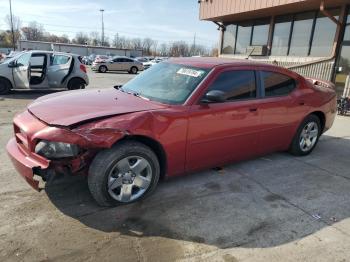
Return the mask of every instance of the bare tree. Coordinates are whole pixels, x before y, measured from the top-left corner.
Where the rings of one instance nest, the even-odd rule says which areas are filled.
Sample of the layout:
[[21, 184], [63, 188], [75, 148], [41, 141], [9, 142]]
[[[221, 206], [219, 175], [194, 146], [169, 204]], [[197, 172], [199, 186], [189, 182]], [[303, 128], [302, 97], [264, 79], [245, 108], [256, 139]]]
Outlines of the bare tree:
[[25, 39], [27, 40], [31, 40], [38, 41], [44, 40], [44, 29], [42, 25], [37, 23], [38, 22], [33, 21], [32, 23], [31, 21], [27, 27], [22, 27], [21, 29]]
[[[12, 24], [11, 23], [11, 17], [10, 15], [6, 15], [5, 20], [6, 23], [11, 30], [11, 27], [13, 23], [14, 40], [16, 45], [21, 36], [21, 32], [20, 30], [22, 22], [18, 16], [12, 16]], [[12, 34], [9, 40], [10, 40], [10, 45], [13, 46], [13, 45], [12, 41], [13, 43]]]
[[187, 43], [183, 41], [178, 41], [173, 43], [170, 49], [170, 55], [176, 57], [184, 57], [189, 56], [189, 47], [188, 43]]
[[151, 54], [151, 48], [153, 44], [154, 41], [150, 38], [144, 38], [142, 42], [142, 46], [143, 50], [147, 55]]
[[153, 52], [151, 52], [153, 56], [157, 56], [158, 55], [157, 50], [158, 45], [158, 41], [154, 40], [153, 39], [152, 51]]
[[75, 37], [72, 41], [73, 41], [73, 43], [77, 44], [81, 44], [83, 45], [88, 43], [89, 39], [88, 35], [86, 33], [82, 32], [78, 32]]
[[142, 42], [141, 38], [133, 38], [130, 42], [130, 43], [132, 47], [132, 49], [142, 49]]
[[169, 48], [167, 44], [166, 43], [162, 43], [160, 46], [160, 51], [159, 51], [161, 56], [168, 56], [169, 54]]
[[91, 32], [90, 31], [90, 36], [89, 43], [90, 45], [97, 46], [99, 44], [100, 40], [100, 36], [99, 32], [95, 31]]

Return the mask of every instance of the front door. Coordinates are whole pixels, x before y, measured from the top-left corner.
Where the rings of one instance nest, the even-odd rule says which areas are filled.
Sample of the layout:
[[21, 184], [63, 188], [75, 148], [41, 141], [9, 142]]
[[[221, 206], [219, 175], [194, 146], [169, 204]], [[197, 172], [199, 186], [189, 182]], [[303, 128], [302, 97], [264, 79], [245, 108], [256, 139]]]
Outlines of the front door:
[[258, 105], [255, 72], [252, 70], [225, 70], [218, 75], [206, 92], [213, 90], [219, 90], [224, 92], [226, 97], [226, 101], [219, 103], [201, 103], [193, 106], [190, 110], [186, 164], [186, 171], [193, 171], [247, 158], [253, 156], [259, 147], [258, 131], [260, 123], [260, 118]]
[[28, 89], [30, 86], [30, 63], [31, 53], [25, 53], [19, 57], [16, 61], [16, 64], [14, 68], [13, 66], [13, 75], [14, 81], [16, 88], [24, 89]]
[[114, 58], [111, 64], [108, 65], [108, 69], [111, 70], [117, 71], [122, 70], [122, 58]]
[[74, 65], [74, 61], [72, 56], [60, 54], [53, 54], [50, 59], [50, 64], [47, 71], [48, 82], [50, 88], [61, 88], [65, 87], [65, 81], [67, 77], [71, 72], [73, 68]]

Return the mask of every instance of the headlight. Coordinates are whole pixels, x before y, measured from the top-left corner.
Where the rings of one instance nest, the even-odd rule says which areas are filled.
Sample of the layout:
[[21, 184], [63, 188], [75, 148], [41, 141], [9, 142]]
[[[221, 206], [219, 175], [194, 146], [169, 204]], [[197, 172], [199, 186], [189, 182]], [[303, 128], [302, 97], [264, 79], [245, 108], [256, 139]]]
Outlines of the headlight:
[[60, 142], [53, 142], [42, 140], [36, 145], [35, 149], [35, 153], [36, 153], [49, 159], [53, 159], [71, 157], [77, 156], [79, 153], [79, 148], [77, 145]]

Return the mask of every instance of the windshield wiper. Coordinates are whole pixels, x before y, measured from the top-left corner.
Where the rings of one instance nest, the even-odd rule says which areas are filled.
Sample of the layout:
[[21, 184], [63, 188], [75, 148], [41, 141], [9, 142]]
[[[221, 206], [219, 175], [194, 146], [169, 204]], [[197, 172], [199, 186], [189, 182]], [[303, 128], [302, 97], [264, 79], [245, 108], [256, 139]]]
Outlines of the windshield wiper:
[[150, 99], [141, 95], [141, 94], [137, 92], [132, 92], [134, 93], [130, 92], [131, 94], [137, 97], [144, 99], [148, 101], [150, 101]]
[[122, 92], [133, 95], [134, 96], [144, 99], [148, 101], [150, 101], [150, 99], [141, 95], [141, 94], [137, 92], [127, 91], [122, 88], [122, 85], [118, 85], [114, 86], [114, 88]]
[[122, 85], [115, 85], [114, 88], [123, 92], [125, 92], [123, 88], [122, 89]]

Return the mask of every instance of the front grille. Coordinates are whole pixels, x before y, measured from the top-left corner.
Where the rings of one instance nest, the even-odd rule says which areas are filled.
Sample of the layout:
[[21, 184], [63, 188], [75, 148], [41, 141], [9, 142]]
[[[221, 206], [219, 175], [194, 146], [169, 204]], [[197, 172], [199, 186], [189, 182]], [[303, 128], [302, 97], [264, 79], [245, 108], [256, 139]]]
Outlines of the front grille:
[[15, 124], [14, 125], [14, 131], [17, 143], [20, 147], [23, 150], [27, 153], [29, 153], [29, 147], [27, 135], [25, 133], [20, 127]]

